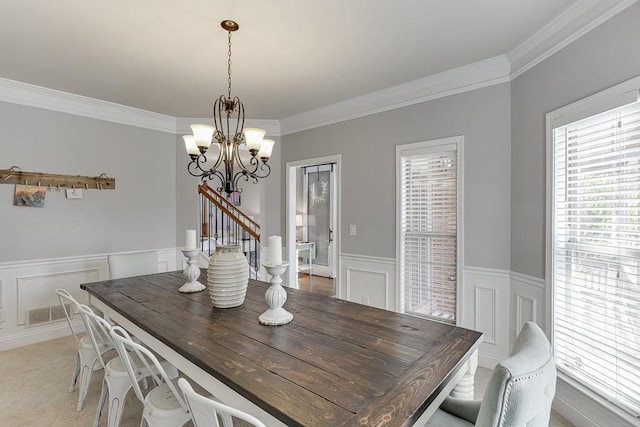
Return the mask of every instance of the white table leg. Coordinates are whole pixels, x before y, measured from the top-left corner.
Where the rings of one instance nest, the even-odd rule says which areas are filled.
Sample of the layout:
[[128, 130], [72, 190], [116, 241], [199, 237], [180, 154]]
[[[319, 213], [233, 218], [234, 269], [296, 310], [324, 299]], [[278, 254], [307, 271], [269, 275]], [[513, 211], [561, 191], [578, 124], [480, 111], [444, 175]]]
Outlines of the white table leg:
[[465, 373], [453, 389], [450, 395], [453, 397], [470, 400], [474, 398], [474, 378], [478, 363], [478, 353], [476, 350], [466, 363], [464, 368]]

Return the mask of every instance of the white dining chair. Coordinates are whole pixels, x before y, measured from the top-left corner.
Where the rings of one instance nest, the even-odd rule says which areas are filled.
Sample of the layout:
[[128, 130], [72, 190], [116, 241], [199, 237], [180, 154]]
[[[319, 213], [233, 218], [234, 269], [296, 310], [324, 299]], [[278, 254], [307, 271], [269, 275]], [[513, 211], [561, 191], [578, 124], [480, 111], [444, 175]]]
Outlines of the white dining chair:
[[79, 390], [76, 410], [81, 411], [93, 371], [103, 368], [98, 361], [101, 355], [114, 347], [111, 339], [103, 340], [96, 340], [96, 345], [94, 346], [89, 335], [80, 336], [72, 321], [72, 313], [79, 310], [80, 305], [66, 289], [57, 289], [56, 293], [70, 329], [76, 341], [78, 348], [75, 371], [73, 375], [69, 392], [73, 392], [77, 385]]
[[534, 322], [526, 322], [518, 336], [510, 357], [496, 365], [485, 391], [483, 400], [466, 400], [448, 397], [428, 422], [426, 427], [467, 427], [471, 426], [488, 427], [518, 426], [537, 427], [548, 427], [551, 409], [556, 387], [556, 370], [552, 348], [543, 331]]
[[[108, 398], [108, 412], [107, 427], [118, 427], [121, 420], [127, 393], [132, 386], [132, 381], [119, 355], [107, 361], [101, 356], [99, 360], [104, 369], [104, 375], [101, 393], [94, 421], [94, 427], [98, 426], [103, 411]], [[111, 324], [93, 312], [91, 308], [85, 305], [79, 305], [79, 310], [91, 341], [94, 346], [98, 346], [101, 341], [113, 342], [110, 334]], [[147, 388], [145, 379], [152, 374], [143, 365], [136, 372], [137, 381], [143, 380], [143, 387]], [[166, 361], [161, 361], [162, 366], [171, 378], [178, 378], [178, 370]]]
[[110, 276], [111, 279], [115, 279], [157, 273], [158, 256], [156, 251], [142, 251], [138, 252], [108, 255], [108, 261]]
[[253, 416], [237, 409], [230, 407], [219, 402], [201, 395], [197, 393], [186, 379], [180, 378], [178, 381], [178, 385], [182, 392], [190, 413], [194, 427], [233, 427], [233, 421], [232, 417], [238, 418], [255, 427], [266, 427], [265, 424]]
[[[154, 354], [144, 346], [133, 341], [128, 333], [122, 327], [115, 326], [110, 329], [110, 334], [114, 342], [117, 351], [131, 380], [136, 396], [144, 405], [142, 416], [141, 427], [146, 425], [152, 427], [171, 427], [182, 426], [191, 419], [188, 408], [176, 386]], [[137, 374], [142, 368], [150, 372], [156, 386], [144, 396], [137, 380]]]

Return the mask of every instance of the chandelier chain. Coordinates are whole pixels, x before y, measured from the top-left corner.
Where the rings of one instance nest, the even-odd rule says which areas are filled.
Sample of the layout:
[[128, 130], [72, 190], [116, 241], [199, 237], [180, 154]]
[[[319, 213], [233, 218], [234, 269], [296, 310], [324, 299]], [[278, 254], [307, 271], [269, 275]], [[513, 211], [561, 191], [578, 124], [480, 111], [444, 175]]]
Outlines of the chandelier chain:
[[230, 30], [228, 33], [228, 94], [229, 100], [231, 97], [231, 38], [232, 34]]

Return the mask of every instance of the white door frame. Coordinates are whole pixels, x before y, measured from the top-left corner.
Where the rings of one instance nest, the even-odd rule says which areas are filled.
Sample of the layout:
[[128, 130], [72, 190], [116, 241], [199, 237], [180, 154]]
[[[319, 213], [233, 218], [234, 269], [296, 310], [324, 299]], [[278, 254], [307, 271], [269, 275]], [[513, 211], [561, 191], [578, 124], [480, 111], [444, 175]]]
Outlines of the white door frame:
[[340, 271], [339, 261], [341, 234], [341, 154], [291, 162], [286, 163], [286, 231], [287, 239], [286, 243], [289, 265], [287, 280], [288, 287], [297, 287], [297, 267], [296, 244], [296, 224], [295, 226], [297, 185], [296, 182], [296, 169], [302, 167], [315, 165], [325, 163], [335, 163], [335, 170], [336, 208], [337, 214], [335, 220], [335, 229], [333, 233], [333, 239], [336, 264], [336, 289], [338, 289]]

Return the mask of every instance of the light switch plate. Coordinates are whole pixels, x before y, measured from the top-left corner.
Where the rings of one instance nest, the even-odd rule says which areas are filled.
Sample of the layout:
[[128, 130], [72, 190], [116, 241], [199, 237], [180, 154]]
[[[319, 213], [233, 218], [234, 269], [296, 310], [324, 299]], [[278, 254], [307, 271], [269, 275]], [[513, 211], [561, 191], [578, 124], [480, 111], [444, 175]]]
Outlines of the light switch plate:
[[350, 224], [349, 227], [349, 235], [352, 236], [356, 236], [356, 225], [354, 224]]
[[83, 194], [82, 189], [75, 189], [71, 188], [73, 189], [66, 189], [66, 195], [67, 199], [81, 199], [83, 198]]

